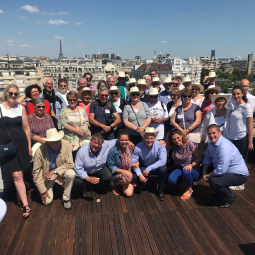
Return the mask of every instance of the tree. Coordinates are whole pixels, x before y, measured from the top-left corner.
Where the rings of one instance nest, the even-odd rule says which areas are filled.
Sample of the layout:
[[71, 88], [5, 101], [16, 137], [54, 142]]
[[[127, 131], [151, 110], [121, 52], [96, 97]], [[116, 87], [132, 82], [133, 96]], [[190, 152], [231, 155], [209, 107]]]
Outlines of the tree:
[[204, 77], [209, 75], [210, 70], [205, 68], [202, 68], [201, 74], [201, 78], [200, 83], [204, 83], [203, 82]]

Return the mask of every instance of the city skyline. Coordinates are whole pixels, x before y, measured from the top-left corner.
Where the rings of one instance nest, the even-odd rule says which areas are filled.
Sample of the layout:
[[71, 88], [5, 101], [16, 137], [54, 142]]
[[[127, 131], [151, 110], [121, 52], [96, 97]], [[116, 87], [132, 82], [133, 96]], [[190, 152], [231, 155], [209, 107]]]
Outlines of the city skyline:
[[53, 58], [58, 58], [59, 50], [59, 42], [61, 38], [64, 57], [72, 58], [83, 57], [87, 54], [99, 53], [117, 53], [123, 58], [132, 58], [137, 55], [142, 55], [144, 59], [152, 59], [155, 50], [163, 55], [168, 53], [172, 56], [193, 57], [210, 56], [212, 49], [216, 50], [216, 56], [220, 58], [234, 58], [238, 56], [244, 58], [255, 50], [255, 35], [250, 32], [250, 28], [254, 21], [253, 11], [255, 6], [255, 2], [234, 0], [221, 1], [217, 0], [213, 2], [197, 0], [191, 2], [186, 0], [177, 2], [169, 1], [141, 1], [137, 2], [132, 0], [127, 3], [114, 1], [103, 2], [99, 1], [89, 3], [74, 1], [70, 2], [50, 1], [25, 1], [6, 1], [0, 5], [0, 20], [2, 25], [0, 39], [1, 46], [0, 55], [8, 54], [22, 56], [47, 56]]

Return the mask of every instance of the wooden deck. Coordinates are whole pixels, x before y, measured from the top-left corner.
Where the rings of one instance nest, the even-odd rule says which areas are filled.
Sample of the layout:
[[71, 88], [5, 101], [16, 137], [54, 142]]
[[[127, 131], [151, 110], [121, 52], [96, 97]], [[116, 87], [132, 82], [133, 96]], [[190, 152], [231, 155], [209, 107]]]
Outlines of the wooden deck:
[[101, 202], [96, 202], [96, 194], [92, 191], [86, 193], [87, 199], [72, 199], [72, 210], [65, 211], [61, 203], [61, 187], [54, 187], [56, 196], [52, 204], [46, 207], [39, 202], [39, 195], [30, 183], [29, 198], [32, 209], [30, 217], [26, 220], [22, 219], [22, 212], [13, 202], [14, 192], [5, 194], [4, 199], [7, 203], [8, 209], [7, 215], [0, 224], [0, 255], [11, 254], [34, 255], [59, 254], [63, 255], [80, 254], [92, 255], [103, 254], [143, 254], [240, 254], [255, 254], [255, 172], [250, 168], [250, 176], [243, 191], [235, 191], [236, 200], [230, 209], [220, 209], [216, 206], [217, 201], [212, 195], [212, 191], [206, 182], [200, 181], [190, 200], [185, 202], [180, 200], [180, 194], [175, 187], [166, 187], [166, 197], [164, 202], [159, 202], [154, 194], [147, 191], [141, 191], [141, 194], [136, 194], [131, 198], [126, 198], [122, 196], [115, 196], [110, 192], [106, 195], [101, 195]]

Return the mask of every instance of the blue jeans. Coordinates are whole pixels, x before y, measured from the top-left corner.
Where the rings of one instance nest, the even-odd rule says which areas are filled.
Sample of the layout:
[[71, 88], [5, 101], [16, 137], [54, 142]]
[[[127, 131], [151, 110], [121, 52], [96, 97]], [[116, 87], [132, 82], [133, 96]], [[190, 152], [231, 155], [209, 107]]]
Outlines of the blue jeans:
[[184, 181], [186, 185], [186, 188], [188, 188], [192, 187], [192, 183], [195, 181], [197, 181], [201, 178], [202, 174], [202, 173], [194, 169], [193, 169], [190, 171], [183, 169], [176, 169], [169, 175], [168, 179], [168, 183], [171, 185], [178, 183], [179, 183], [182, 181]]

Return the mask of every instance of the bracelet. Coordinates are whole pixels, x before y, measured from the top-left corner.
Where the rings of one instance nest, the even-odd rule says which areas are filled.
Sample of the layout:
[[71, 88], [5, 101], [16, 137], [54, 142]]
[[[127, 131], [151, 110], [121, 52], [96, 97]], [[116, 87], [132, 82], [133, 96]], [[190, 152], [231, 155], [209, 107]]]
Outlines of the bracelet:
[[209, 174], [208, 174], [206, 176], [209, 180]]
[[144, 129], [145, 131], [145, 128], [146, 127], [142, 126]]
[[191, 163], [191, 166], [194, 167], [195, 166], [194, 163]]

